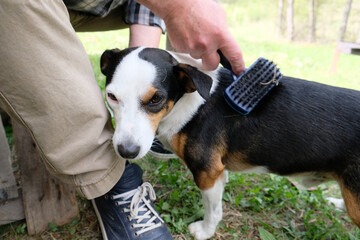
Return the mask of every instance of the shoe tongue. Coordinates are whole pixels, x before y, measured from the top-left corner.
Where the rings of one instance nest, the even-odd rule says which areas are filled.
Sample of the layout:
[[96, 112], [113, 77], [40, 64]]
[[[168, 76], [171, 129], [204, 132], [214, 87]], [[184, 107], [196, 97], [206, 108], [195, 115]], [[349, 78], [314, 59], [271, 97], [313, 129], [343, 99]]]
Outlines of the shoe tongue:
[[116, 192], [114, 193], [119, 194], [127, 192], [135, 189], [143, 183], [142, 178], [143, 172], [141, 168], [136, 164], [135, 163], [131, 163], [131, 164], [126, 165], [124, 172], [120, 179], [111, 191]]

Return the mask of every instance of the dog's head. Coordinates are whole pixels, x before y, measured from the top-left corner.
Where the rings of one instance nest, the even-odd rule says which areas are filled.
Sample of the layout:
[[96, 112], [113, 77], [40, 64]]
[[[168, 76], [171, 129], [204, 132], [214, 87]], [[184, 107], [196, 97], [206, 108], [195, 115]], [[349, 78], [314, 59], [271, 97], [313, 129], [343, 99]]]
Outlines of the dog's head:
[[169, 113], [180, 98], [186, 93], [192, 93], [196, 91], [205, 99], [209, 98], [212, 81], [210, 77], [192, 66], [178, 62], [171, 54], [163, 50], [151, 48], [129, 48], [122, 51], [118, 49], [108, 50], [103, 53], [101, 59], [101, 71], [107, 77], [106, 82], [106, 98], [109, 106], [113, 112], [116, 127], [113, 139], [114, 148], [121, 157], [128, 159], [135, 159], [143, 157], [149, 150], [161, 119]]

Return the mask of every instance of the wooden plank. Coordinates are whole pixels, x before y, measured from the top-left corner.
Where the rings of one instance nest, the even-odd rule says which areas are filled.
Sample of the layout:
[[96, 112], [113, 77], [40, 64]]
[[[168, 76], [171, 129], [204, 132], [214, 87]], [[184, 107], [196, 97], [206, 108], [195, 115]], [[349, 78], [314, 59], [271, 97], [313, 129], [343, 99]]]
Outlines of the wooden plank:
[[0, 225], [8, 224], [25, 218], [23, 206], [23, 202], [21, 196], [21, 194], [17, 194], [20, 196], [16, 198], [9, 200], [4, 203], [0, 204]]
[[335, 48], [331, 64], [330, 69], [330, 73], [333, 74], [336, 72], [341, 53], [346, 54], [351, 54], [360, 55], [360, 45], [359, 43], [345, 42], [341, 41], [339, 42], [338, 42]]
[[341, 50], [338, 46], [338, 44], [335, 48], [331, 64], [330, 69], [330, 74], [335, 74], [335, 73], [337, 70], [337, 68], [339, 60], [341, 54]]
[[18, 192], [16, 184], [16, 182], [11, 166], [10, 151], [5, 133], [1, 117], [0, 118], [0, 203], [18, 197]]
[[360, 54], [360, 44], [356, 43], [348, 42], [339, 42], [337, 45], [337, 47], [341, 53], [348, 54]]
[[27, 224], [27, 229], [29, 235], [40, 233], [48, 228], [49, 223], [53, 222], [59, 225], [67, 223], [74, 217], [78, 215], [78, 207], [75, 192], [68, 186], [62, 183], [48, 173], [37, 151], [37, 147], [28, 131], [21, 125], [13, 120], [13, 128], [15, 144], [15, 148], [21, 172], [22, 191], [25, 215]]

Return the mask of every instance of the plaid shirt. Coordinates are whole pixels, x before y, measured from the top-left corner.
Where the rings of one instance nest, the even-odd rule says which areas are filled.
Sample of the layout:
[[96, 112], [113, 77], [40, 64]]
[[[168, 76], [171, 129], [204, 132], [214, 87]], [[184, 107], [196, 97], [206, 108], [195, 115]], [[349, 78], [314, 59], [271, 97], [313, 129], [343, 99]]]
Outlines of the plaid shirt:
[[165, 24], [163, 20], [157, 16], [147, 8], [145, 6], [141, 5], [133, 0], [63, 0], [68, 9], [86, 13], [97, 16], [102, 17], [106, 16], [111, 10], [121, 5], [126, 4], [126, 12], [124, 18], [125, 22], [129, 24], [139, 24], [151, 26], [157, 26], [161, 28], [164, 33], [166, 29]]

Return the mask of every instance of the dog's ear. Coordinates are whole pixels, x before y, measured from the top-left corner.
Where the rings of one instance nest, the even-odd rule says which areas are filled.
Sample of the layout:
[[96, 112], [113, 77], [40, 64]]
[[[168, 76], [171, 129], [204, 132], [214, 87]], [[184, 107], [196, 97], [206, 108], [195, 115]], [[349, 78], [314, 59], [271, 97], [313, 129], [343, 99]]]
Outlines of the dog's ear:
[[107, 50], [103, 53], [101, 57], [100, 64], [101, 72], [106, 76], [107, 76], [108, 68], [110, 62], [114, 55], [114, 53], [116, 53], [120, 52], [120, 49], [116, 48], [117, 49]]
[[174, 73], [183, 88], [184, 88], [185, 92], [189, 93], [193, 92], [197, 90], [200, 95], [206, 100], [209, 98], [210, 94], [210, 90], [212, 85], [212, 81], [211, 77], [200, 71], [196, 68], [192, 66], [187, 64], [183, 64], [179, 63], [173, 67]]

